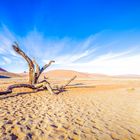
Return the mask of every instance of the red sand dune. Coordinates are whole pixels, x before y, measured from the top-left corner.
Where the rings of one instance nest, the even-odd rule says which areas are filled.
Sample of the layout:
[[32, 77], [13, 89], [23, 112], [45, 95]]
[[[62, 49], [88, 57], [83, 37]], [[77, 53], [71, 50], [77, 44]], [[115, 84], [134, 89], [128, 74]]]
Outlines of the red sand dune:
[[2, 68], [0, 68], [0, 72], [3, 71], [1, 72], [6, 72], [6, 70]]
[[[45, 76], [51, 78], [57, 79], [58, 78], [63, 78], [61, 79], [65, 78], [69, 78], [72, 77], [76, 75], [78, 79], [79, 78], [88, 78], [103, 77], [107, 77], [107, 75], [99, 74], [93, 73], [95, 74], [90, 73], [86, 73], [70, 70], [66, 70], [58, 69], [56, 70], [52, 70], [45, 72], [42, 73], [42, 76]], [[27, 77], [28, 76], [28, 72], [26, 73], [20, 73], [21, 76], [25, 77], [26, 76]]]
[[0, 69], [0, 78], [4, 78], [8, 77], [6, 78], [15, 77], [19, 77], [21, 75], [14, 73], [8, 72], [5, 70], [1, 68]]
[[47, 77], [56, 78], [68, 78], [76, 75], [78, 78], [90, 78], [99, 77], [103, 77], [107, 75], [95, 74], [86, 73], [70, 70], [52, 70], [50, 71], [49, 71], [43, 74], [44, 75]]

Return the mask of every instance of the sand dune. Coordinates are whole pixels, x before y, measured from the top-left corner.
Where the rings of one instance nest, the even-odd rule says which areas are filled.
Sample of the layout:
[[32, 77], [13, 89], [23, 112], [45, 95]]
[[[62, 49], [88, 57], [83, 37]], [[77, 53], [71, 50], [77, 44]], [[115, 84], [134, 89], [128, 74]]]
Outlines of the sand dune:
[[[73, 88], [66, 91], [58, 95], [50, 95], [47, 91], [43, 91], [34, 93], [30, 90], [26, 89], [15, 89], [13, 93], [8, 95], [4, 95], [0, 96], [0, 139], [3, 140], [15, 139], [24, 140], [90, 140], [140, 140], [140, 88], [140, 79], [123, 79], [109, 78], [103, 79], [98, 77], [97, 79], [93, 79], [77, 80], [73, 81], [72, 85], [76, 85], [79, 82], [84, 85], [93, 85], [88, 88]], [[12, 77], [8, 84], [16, 83], [18, 80], [24, 82], [27, 80], [22, 77], [20, 80]], [[1, 84], [6, 81], [2, 78], [1, 81], [0, 91], [4, 88], [9, 85]]]
[[44, 74], [48, 77], [55, 78], [63, 78], [61, 79], [65, 78], [69, 78], [75, 75], [78, 77], [76, 78], [87, 78], [102, 77], [106, 77], [106, 75], [98, 74], [93, 74], [80, 72], [71, 70], [52, 70], [47, 72]]
[[[45, 76], [50, 79], [68, 79], [76, 75], [78, 79], [84, 79], [88, 78], [86, 79], [92, 78], [90, 79], [94, 78], [98, 78], [98, 77], [102, 78], [109, 77], [109, 76], [101, 74], [99, 74], [93, 73], [95, 74], [90, 73], [86, 73], [70, 70], [66, 70], [58, 69], [56, 70], [52, 70], [42, 73], [41, 78], [43, 78]], [[19, 72], [20, 76], [28, 78], [26, 77], [28, 77], [28, 73], [20, 73]]]
[[[81, 79], [84, 78], [82, 79], [88, 78], [86, 79], [92, 78], [90, 79], [97, 78], [112, 78], [110, 77], [119, 78], [127, 78], [125, 79], [130, 78], [140, 78], [140, 75], [129, 74], [125, 75], [113, 75], [115, 76], [101, 74], [95, 73], [87, 73], [81, 72], [70, 70], [57, 69], [55, 70], [51, 70], [43, 73], [42, 76], [42, 77], [45, 76], [49, 78], [58, 79], [64, 79], [71, 78], [71, 77], [76, 75], [78, 79], [79, 78]], [[28, 72], [24, 73], [20, 73], [17, 75], [19, 75], [23, 77], [28, 77]], [[13, 76], [14, 78], [14, 75]]]
[[2, 68], [0, 68], [0, 72], [6, 72], [6, 70]]
[[7, 78], [16, 77], [20, 77], [20, 75], [15, 73], [7, 72], [0, 71], [0, 77], [3, 78]]

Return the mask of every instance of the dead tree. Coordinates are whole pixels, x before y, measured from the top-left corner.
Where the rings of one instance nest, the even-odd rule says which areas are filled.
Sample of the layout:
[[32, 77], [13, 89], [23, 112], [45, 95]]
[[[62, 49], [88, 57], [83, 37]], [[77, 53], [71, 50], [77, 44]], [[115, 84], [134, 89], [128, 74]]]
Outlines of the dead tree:
[[19, 88], [23, 87], [32, 89], [33, 90], [37, 91], [41, 88], [46, 89], [52, 94], [55, 94], [54, 90], [55, 92], [57, 89], [58, 92], [56, 93], [60, 92], [59, 93], [65, 90], [65, 89], [69, 84], [71, 82], [77, 77], [75, 76], [73, 77], [69, 80], [68, 79], [67, 83], [61, 86], [55, 85], [57, 86], [52, 87], [49, 82], [45, 79], [40, 82], [38, 82], [38, 83], [33, 85], [29, 84], [15, 84], [8, 87], [6, 91], [0, 92], [0, 95], [12, 93], [12, 90], [15, 88]]
[[35, 60], [32, 60], [22, 51], [17, 43], [16, 42], [13, 46], [12, 44], [13, 49], [27, 61], [29, 68], [29, 84], [33, 84], [31, 85], [39, 83], [38, 82], [38, 80], [43, 71], [47, 68], [53, 63], [56, 61], [52, 60], [47, 64], [45, 65], [41, 68], [40, 67]]
[[40, 67], [36, 61], [34, 60], [32, 60], [22, 51], [17, 43], [16, 42], [13, 46], [12, 44], [13, 49], [27, 61], [29, 69], [29, 84], [17, 84], [9, 86], [6, 91], [0, 92], [0, 95], [7, 94], [11, 93], [14, 88], [24, 87], [26, 88], [30, 88], [37, 91], [38, 90], [41, 88], [46, 89], [52, 94], [54, 94], [54, 90], [56, 90], [60, 92], [64, 91], [64, 88], [65, 90], [66, 86], [68, 86], [70, 82], [74, 80], [77, 77], [75, 76], [68, 81], [65, 85], [53, 87], [51, 85], [47, 80], [47, 79], [44, 75], [44, 80], [43, 80], [39, 82], [39, 78], [43, 71], [47, 68], [53, 63], [56, 61], [52, 60], [47, 64], [45, 64], [41, 69]]

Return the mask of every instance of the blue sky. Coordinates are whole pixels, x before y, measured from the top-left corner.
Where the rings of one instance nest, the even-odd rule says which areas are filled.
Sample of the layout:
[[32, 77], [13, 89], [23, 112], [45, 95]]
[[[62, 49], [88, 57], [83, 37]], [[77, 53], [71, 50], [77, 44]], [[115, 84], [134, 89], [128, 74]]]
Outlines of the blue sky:
[[70, 69], [84, 72], [110, 74], [112, 75], [117, 74], [140, 74], [140, 7], [140, 2], [135, 0], [86, 0], [11, 0], [1, 0], [0, 3], [0, 67], [1, 67], [13, 72], [22, 72], [28, 68], [26, 62], [12, 50], [11, 46], [14, 41], [18, 42], [23, 50], [32, 58], [36, 58], [39, 64], [43, 65], [53, 58], [57, 62], [49, 68], [52, 69]]

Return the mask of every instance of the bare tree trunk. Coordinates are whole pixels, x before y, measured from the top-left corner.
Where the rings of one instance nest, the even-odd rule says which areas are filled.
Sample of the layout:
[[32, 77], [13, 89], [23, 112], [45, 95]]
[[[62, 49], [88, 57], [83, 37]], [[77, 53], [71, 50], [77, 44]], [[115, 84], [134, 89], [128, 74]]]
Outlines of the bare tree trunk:
[[27, 87], [28, 88], [35, 89], [39, 89], [43, 87], [44, 88], [48, 89], [48, 91], [52, 94], [54, 94], [53, 90], [58, 90], [60, 92], [64, 91], [64, 88], [65, 90], [66, 86], [68, 86], [70, 82], [74, 80], [76, 77], [77, 76], [72, 77], [65, 85], [59, 86], [61, 87], [56, 86], [56, 88], [52, 88], [50, 84], [46, 79], [46, 77], [43, 81], [39, 82], [38, 81], [39, 78], [43, 71], [47, 68], [53, 63], [56, 61], [52, 60], [47, 64], [45, 64], [40, 70], [40, 68], [36, 61], [34, 60], [32, 61], [19, 47], [17, 43], [16, 42], [13, 46], [12, 44], [13, 49], [27, 61], [29, 68], [29, 84], [18, 84], [9, 86], [6, 91], [2, 92], [0, 92], [0, 96], [1, 95], [5, 93], [6, 94], [11, 93], [13, 88]]
[[70, 82], [74, 80], [76, 77], [77, 76], [72, 77], [66, 84], [59, 87], [57, 86], [54, 88], [52, 88], [50, 83], [46, 80], [47, 78], [45, 77], [43, 81], [39, 82], [38, 81], [39, 78], [43, 71], [47, 68], [53, 63], [56, 61], [52, 60], [47, 64], [45, 64], [40, 70], [40, 68], [36, 61], [34, 60], [32, 61], [19, 47], [17, 43], [16, 42], [13, 46], [12, 44], [13, 49], [27, 61], [29, 68], [29, 84], [17, 84], [9, 86], [6, 91], [0, 92], [0, 95], [12, 93], [12, 91], [14, 88], [18, 88], [23, 87], [30, 88], [36, 90], [40, 89], [41, 88], [47, 89], [51, 94], [54, 94], [54, 90], [58, 90], [59, 92], [59, 93], [63, 91], [66, 87], [67, 86], [68, 86]]
[[13, 49], [27, 61], [29, 68], [29, 84], [34, 84], [34, 65], [32, 60], [20, 49], [17, 43], [16, 42], [13, 46], [12, 44]]
[[39, 76], [38, 78], [38, 76], [40, 72], [40, 68], [36, 61], [35, 60], [34, 58], [33, 62], [36, 68], [36, 70], [34, 76], [34, 83], [35, 85], [38, 81]]
[[33, 84], [31, 85], [38, 83], [38, 80], [42, 72], [47, 68], [53, 63], [56, 61], [52, 60], [47, 64], [45, 65], [40, 69], [40, 68], [36, 61], [34, 60], [32, 61], [19, 47], [17, 43], [16, 42], [13, 46], [12, 44], [13, 49], [27, 61], [29, 68], [29, 84]]

